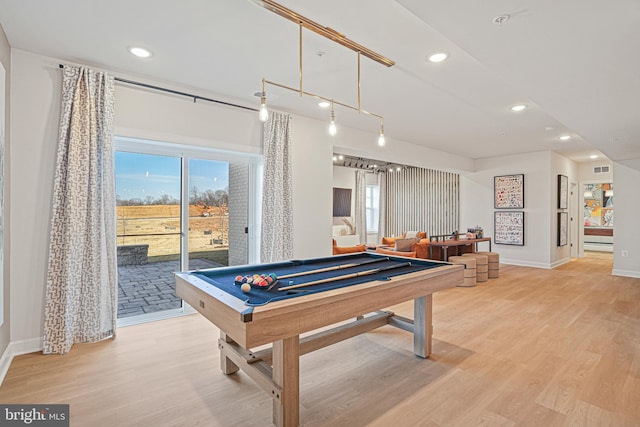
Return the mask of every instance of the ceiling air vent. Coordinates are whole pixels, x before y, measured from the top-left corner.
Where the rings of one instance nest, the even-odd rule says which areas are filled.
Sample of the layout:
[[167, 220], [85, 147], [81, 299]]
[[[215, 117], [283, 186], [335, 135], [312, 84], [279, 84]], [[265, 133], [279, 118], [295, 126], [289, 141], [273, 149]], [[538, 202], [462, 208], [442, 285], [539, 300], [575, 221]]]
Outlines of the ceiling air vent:
[[610, 169], [610, 167], [611, 166], [608, 165], [604, 166], [594, 167], [594, 174], [605, 173], [609, 173]]

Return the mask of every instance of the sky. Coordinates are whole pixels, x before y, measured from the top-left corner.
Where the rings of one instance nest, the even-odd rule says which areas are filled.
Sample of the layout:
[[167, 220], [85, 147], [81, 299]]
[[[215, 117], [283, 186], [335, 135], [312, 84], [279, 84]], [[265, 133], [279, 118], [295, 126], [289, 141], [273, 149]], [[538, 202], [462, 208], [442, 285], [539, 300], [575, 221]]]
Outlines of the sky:
[[[128, 199], [139, 198], [143, 200], [148, 196], [158, 198], [164, 194], [176, 199], [180, 199], [180, 183], [181, 159], [176, 157], [132, 153], [116, 151], [115, 156], [116, 182], [116, 194], [122, 199]], [[214, 191], [228, 188], [228, 163], [209, 160], [189, 159], [189, 188], [196, 186], [200, 193], [210, 189]]]

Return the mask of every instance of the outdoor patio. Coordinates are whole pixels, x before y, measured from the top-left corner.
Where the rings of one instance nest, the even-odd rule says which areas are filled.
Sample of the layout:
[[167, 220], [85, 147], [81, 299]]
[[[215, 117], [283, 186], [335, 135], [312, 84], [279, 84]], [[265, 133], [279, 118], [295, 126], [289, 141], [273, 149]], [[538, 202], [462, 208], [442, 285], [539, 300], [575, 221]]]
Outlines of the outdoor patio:
[[[182, 300], [176, 296], [174, 272], [180, 271], [179, 261], [162, 261], [138, 265], [118, 265], [118, 308], [117, 317], [121, 318], [151, 313], [164, 310], [179, 308]], [[206, 259], [190, 259], [190, 269], [199, 269], [221, 267], [225, 265]]]

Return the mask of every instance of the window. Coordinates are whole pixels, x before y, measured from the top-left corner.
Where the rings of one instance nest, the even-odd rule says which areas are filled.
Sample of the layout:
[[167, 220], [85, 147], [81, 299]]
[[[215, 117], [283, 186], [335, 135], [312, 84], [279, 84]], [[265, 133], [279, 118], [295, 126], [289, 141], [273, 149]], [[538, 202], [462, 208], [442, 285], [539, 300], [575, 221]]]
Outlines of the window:
[[366, 228], [368, 233], [378, 233], [379, 211], [379, 187], [376, 185], [366, 185]]

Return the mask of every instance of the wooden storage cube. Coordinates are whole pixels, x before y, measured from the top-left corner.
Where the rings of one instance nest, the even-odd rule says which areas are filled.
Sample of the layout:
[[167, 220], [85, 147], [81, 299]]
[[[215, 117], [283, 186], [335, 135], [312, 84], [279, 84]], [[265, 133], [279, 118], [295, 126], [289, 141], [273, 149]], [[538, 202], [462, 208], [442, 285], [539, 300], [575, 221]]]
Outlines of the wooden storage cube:
[[476, 282], [479, 283], [487, 282], [488, 280], [488, 273], [486, 272], [477, 272], [476, 277]]
[[463, 285], [459, 285], [457, 286], [471, 287], [476, 285], [476, 259], [471, 257], [455, 256], [449, 257], [449, 262], [456, 264], [465, 264], [464, 277], [464, 281]]
[[478, 252], [478, 254], [486, 255], [488, 260], [488, 278], [499, 278], [499, 254], [492, 252]]

